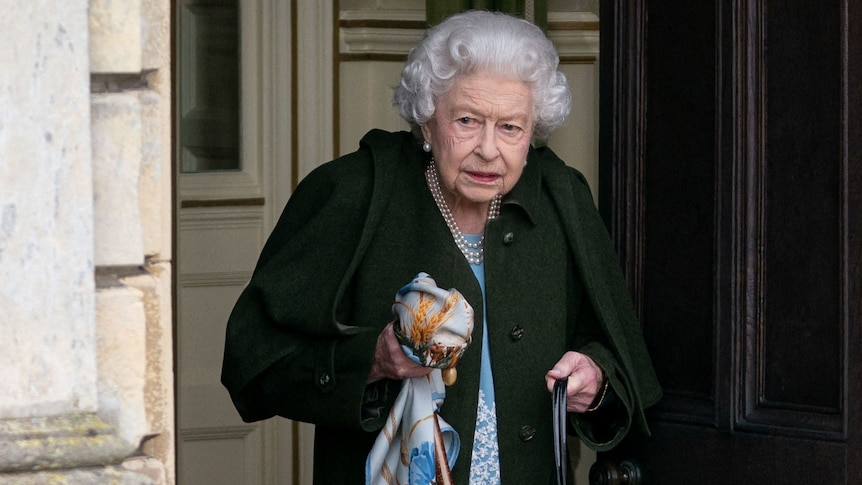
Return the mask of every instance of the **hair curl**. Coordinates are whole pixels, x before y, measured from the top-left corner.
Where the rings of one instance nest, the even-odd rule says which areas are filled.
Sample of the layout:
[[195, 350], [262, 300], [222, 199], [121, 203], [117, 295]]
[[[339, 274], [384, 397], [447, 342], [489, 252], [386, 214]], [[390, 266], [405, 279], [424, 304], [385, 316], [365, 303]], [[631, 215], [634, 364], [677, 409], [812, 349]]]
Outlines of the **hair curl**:
[[482, 11], [468, 11], [448, 18], [438, 25], [428, 30], [416, 46], [412, 48], [402, 72], [400, 83], [394, 94], [394, 104], [398, 106], [401, 115], [411, 126], [414, 133], [421, 137], [420, 127], [433, 116], [438, 101], [445, 96], [459, 77], [487, 71], [520, 80], [530, 85], [533, 99], [534, 139], [547, 139], [551, 132], [563, 124], [571, 110], [571, 95], [565, 75], [558, 70], [559, 57], [552, 43], [538, 27], [526, 21], [503, 13]]

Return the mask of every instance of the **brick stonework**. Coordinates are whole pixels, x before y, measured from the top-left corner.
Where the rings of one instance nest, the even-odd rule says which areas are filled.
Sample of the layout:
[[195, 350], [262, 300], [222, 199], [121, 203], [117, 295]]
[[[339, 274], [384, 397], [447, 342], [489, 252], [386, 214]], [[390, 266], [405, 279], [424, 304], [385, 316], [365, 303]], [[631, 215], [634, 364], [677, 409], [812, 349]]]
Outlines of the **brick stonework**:
[[64, 483], [175, 484], [172, 312], [172, 292], [170, 4], [170, 0], [46, 0], [38, 2], [15, 2], [14, 15], [0, 15], [0, 187], [0, 313], [4, 335], [0, 343], [0, 485]]

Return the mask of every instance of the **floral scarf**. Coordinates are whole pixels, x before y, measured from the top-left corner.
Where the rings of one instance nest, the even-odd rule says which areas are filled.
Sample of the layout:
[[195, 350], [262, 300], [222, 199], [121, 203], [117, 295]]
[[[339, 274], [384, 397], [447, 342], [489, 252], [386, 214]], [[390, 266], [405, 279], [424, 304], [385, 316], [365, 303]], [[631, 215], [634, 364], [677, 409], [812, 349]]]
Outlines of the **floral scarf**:
[[445, 399], [445, 388], [441, 369], [452, 369], [470, 342], [473, 328], [473, 309], [458, 291], [441, 289], [427, 273], [419, 273], [413, 280], [398, 291], [393, 308], [396, 317], [395, 332], [406, 355], [419, 364], [436, 368], [429, 375], [405, 380], [383, 428], [378, 436], [366, 461], [366, 485], [387, 485], [444, 483], [459, 454], [460, 439], [456, 431], [436, 414]]

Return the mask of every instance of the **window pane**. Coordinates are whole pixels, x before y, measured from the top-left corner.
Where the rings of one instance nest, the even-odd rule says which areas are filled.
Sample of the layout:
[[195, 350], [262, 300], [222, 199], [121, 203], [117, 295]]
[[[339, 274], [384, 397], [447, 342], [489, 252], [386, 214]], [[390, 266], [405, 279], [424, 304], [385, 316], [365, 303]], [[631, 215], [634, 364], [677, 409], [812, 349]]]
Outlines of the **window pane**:
[[239, 101], [240, 97], [239, 74], [239, 15], [238, 0], [185, 0], [181, 6], [179, 28], [179, 86], [180, 124], [179, 129], [180, 151], [180, 171], [186, 173], [232, 170], [240, 170], [239, 148], [240, 144]]

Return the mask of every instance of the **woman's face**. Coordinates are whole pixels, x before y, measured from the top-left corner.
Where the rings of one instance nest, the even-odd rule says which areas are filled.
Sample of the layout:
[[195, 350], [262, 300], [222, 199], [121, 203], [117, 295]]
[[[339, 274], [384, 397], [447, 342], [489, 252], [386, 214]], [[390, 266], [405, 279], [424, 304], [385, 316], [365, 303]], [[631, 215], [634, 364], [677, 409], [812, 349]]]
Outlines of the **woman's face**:
[[529, 84], [494, 74], [479, 73], [458, 79], [446, 96], [439, 101], [434, 116], [421, 128], [425, 139], [431, 144], [443, 191], [451, 209], [476, 204], [484, 205], [496, 195], [508, 193], [520, 177], [525, 164], [533, 129], [532, 96]]

